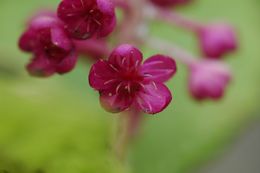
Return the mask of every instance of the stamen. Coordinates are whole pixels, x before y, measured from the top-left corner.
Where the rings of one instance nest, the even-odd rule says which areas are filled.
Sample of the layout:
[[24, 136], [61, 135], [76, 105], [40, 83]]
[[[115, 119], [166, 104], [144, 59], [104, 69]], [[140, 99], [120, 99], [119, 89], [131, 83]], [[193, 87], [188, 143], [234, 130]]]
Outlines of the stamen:
[[83, 8], [85, 7], [84, 2], [85, 1], [81, 0], [81, 4]]
[[129, 94], [131, 93], [130, 83], [128, 83], [125, 87], [125, 90], [126, 88]]
[[139, 83], [140, 86], [144, 89], [145, 89], [145, 86], [141, 83]]
[[112, 79], [110, 80], [109, 80], [105, 82], [104, 81], [104, 85], [106, 85], [115, 81], [116, 81], [116, 79]]
[[119, 70], [111, 64], [109, 64], [110, 67], [117, 72], [119, 72]]
[[147, 77], [153, 77], [153, 75], [146, 73], [142, 76]]
[[138, 59], [135, 63], [135, 67], [136, 69], [139, 65], [139, 63]]
[[102, 25], [98, 20], [94, 19], [93, 18], [94, 22], [96, 22], [100, 27]]
[[122, 64], [123, 66], [126, 60], [126, 57], [123, 57], [122, 62], [121, 62]]
[[153, 86], [154, 86], [155, 90], [158, 90], [158, 88], [155, 83], [156, 82], [152, 82]]
[[123, 83], [122, 81], [117, 87], [116, 90], [117, 95], [119, 91], [119, 90]]
[[77, 8], [72, 2], [72, 8], [75, 9]]

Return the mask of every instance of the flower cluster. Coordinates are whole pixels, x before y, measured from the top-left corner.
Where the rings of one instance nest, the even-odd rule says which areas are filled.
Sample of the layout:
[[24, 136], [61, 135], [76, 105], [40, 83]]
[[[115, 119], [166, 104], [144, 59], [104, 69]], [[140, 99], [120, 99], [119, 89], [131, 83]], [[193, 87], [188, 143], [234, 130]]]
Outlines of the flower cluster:
[[[223, 58], [226, 54], [231, 53], [237, 49], [237, 42], [235, 33], [233, 27], [226, 23], [219, 22], [215, 22], [211, 24], [204, 24], [187, 18], [170, 9], [177, 6], [190, 4], [191, 0], [152, 0], [148, 1], [144, 0], [62, 0], [58, 6], [56, 12], [42, 12], [37, 14], [27, 22], [27, 28], [20, 38], [19, 42], [19, 46], [21, 50], [32, 54], [32, 58], [27, 67], [28, 72], [33, 76], [44, 77], [49, 77], [55, 74], [62, 74], [70, 72], [75, 67], [79, 54], [86, 55], [95, 61], [89, 73], [89, 82], [90, 86], [99, 92], [101, 104], [105, 110], [115, 113], [125, 111], [129, 109], [150, 114], [155, 114], [161, 112], [168, 106], [172, 99], [171, 91], [166, 87], [164, 83], [171, 79], [176, 73], [176, 63], [172, 56], [181, 63], [185, 64], [189, 69], [188, 87], [191, 94], [196, 100], [219, 99], [224, 95], [225, 90], [231, 79], [231, 72], [227, 66], [223, 61]], [[198, 39], [203, 58], [198, 59], [184, 50], [172, 44], [149, 35], [148, 30], [148, 23], [157, 19], [169, 23], [193, 33]], [[143, 62], [143, 56], [141, 51], [137, 48], [144, 45], [149, 46], [151, 49], [158, 50], [160, 53], [149, 58]], [[115, 9], [118, 8], [123, 11], [121, 20], [117, 21]], [[119, 27], [116, 27], [117, 22]]]
[[[116, 21], [114, 5], [111, 1], [107, 0], [63, 0], [60, 4], [57, 13], [53, 12], [42, 12], [34, 16], [29, 22], [27, 31], [20, 37], [19, 45], [22, 50], [26, 52], [31, 52], [33, 56], [31, 63], [27, 65], [27, 69], [31, 75], [42, 77], [47, 77], [56, 73], [63, 74], [72, 70], [76, 64], [78, 53], [83, 53], [91, 55], [92, 57], [101, 56], [107, 52], [105, 42], [101, 48], [99, 47], [103, 42], [97, 39], [106, 36], [112, 32], [115, 26]], [[92, 49], [88, 49], [89, 45], [91, 45]], [[86, 46], [83, 50], [82, 46]], [[97, 46], [94, 45], [97, 41]], [[81, 41], [85, 39], [85, 42]], [[103, 50], [101, 51], [95, 49], [97, 49]]]

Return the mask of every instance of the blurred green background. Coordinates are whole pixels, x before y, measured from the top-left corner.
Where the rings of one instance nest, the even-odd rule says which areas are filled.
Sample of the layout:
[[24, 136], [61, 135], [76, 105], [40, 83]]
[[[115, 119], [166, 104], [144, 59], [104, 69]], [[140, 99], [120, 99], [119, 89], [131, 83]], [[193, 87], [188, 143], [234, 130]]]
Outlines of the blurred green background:
[[[142, 131], [130, 151], [128, 168], [122, 167], [115, 159], [111, 151], [111, 139], [114, 124], [118, 117], [107, 113], [100, 108], [97, 93], [90, 89], [87, 79], [89, 65], [79, 63], [74, 71], [67, 75], [43, 79], [31, 78], [23, 68], [30, 56], [19, 51], [17, 47], [17, 41], [25, 26], [24, 23], [28, 16], [42, 7], [55, 6], [60, 0], [0, 0], [0, 136], [0, 173], [116, 173], [123, 173], [127, 172], [140, 173], [183, 173], [194, 172], [208, 160], [218, 155], [232, 139], [240, 133], [240, 129], [244, 127], [250, 122], [258, 118], [260, 95], [259, 85], [260, 81], [260, 2], [256, 0], [196, 0], [193, 5], [178, 10], [191, 17], [203, 21], [226, 20], [235, 25], [239, 34], [240, 48], [238, 52], [227, 59], [233, 70], [235, 78], [228, 90], [225, 98], [219, 102], [213, 102], [197, 103], [191, 99], [186, 89], [187, 81], [187, 73], [185, 67], [180, 64], [178, 74], [168, 84], [174, 95], [174, 100], [167, 110], [155, 116], [146, 116]], [[199, 53], [196, 41], [193, 35], [159, 22], [152, 26], [152, 32], [161, 37], [173, 41], [197, 54]], [[144, 48], [146, 58], [157, 51]]]

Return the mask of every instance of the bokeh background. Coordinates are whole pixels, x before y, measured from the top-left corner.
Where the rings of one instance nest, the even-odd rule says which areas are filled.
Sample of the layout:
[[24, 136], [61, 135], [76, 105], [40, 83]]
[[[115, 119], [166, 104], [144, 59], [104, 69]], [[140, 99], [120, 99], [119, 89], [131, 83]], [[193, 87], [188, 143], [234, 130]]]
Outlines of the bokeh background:
[[[129, 155], [129, 164], [123, 167], [116, 161], [111, 151], [111, 138], [118, 115], [110, 115], [100, 108], [97, 94], [88, 85], [87, 77], [90, 65], [81, 62], [73, 72], [63, 76], [56, 76], [46, 79], [39, 79], [30, 77], [23, 68], [30, 56], [19, 51], [17, 47], [17, 41], [24, 28], [27, 17], [38, 9], [45, 7], [55, 7], [60, 0], [0, 0], [0, 173], [126, 173], [209, 173], [213, 172], [232, 173], [244, 172], [259, 173], [260, 153], [259, 145], [254, 144], [259, 141], [260, 91], [260, 0], [197, 0], [191, 5], [177, 10], [190, 17], [203, 21], [226, 20], [236, 26], [238, 32], [240, 47], [238, 52], [229, 56], [226, 60], [231, 66], [235, 77], [224, 98], [219, 102], [208, 102], [198, 103], [192, 100], [187, 91], [187, 72], [185, 67], [180, 64], [178, 74], [168, 84], [174, 95], [174, 100], [167, 110], [155, 116], [146, 116], [141, 132], [131, 148]], [[160, 37], [173, 41], [199, 55], [197, 43], [193, 35], [159, 22], [151, 26], [152, 33]], [[146, 58], [157, 51], [144, 48]], [[246, 131], [254, 123], [253, 134]], [[242, 133], [244, 137], [240, 139]]]

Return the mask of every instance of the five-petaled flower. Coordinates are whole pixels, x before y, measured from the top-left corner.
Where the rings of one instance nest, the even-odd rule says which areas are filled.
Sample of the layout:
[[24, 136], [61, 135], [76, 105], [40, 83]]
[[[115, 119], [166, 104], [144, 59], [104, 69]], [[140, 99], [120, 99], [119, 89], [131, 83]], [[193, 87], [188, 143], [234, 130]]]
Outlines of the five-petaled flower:
[[156, 55], [149, 58], [142, 65], [143, 56], [141, 52], [136, 48], [130, 45], [125, 44], [118, 47], [112, 52], [108, 60], [100, 60], [92, 66], [89, 76], [90, 86], [99, 91], [101, 104], [107, 111], [117, 113], [126, 110], [129, 108], [133, 108], [144, 111], [146, 113], [153, 114], [158, 113], [165, 109], [172, 100], [172, 96], [170, 91], [163, 83], [169, 80], [176, 72], [176, 63], [172, 58], [161, 55]]
[[204, 61], [196, 63], [191, 66], [189, 80], [189, 87], [191, 94], [195, 99], [200, 100], [210, 99], [217, 100], [221, 98], [222, 98], [226, 88], [230, 81], [232, 77], [230, 70], [226, 64], [216, 60], [204, 60]]
[[29, 27], [22, 35], [19, 42], [19, 46], [23, 51], [27, 52], [31, 52], [33, 55], [31, 62], [27, 65], [27, 69], [30, 74], [34, 76], [45, 77], [51, 76], [55, 73], [63, 74], [71, 71], [74, 67], [77, 60], [77, 55], [74, 48], [73, 43], [64, 30], [63, 26], [55, 15], [51, 13], [41, 13], [32, 18], [32, 19], [29, 23]]
[[86, 39], [96, 37], [94, 38], [104, 37], [111, 33], [115, 27], [116, 21], [114, 5], [110, 0], [63, 0], [60, 4], [58, 8], [58, 15], [61, 20], [65, 23], [65, 27], [72, 37], [76, 39]]
[[231, 52], [235, 51], [237, 47], [237, 42], [236, 35], [234, 30], [230, 25], [222, 23], [214, 23], [216, 24], [212, 24], [201, 27], [198, 31], [198, 34], [200, 42], [201, 48], [205, 56], [209, 58], [220, 58], [224, 55]]

